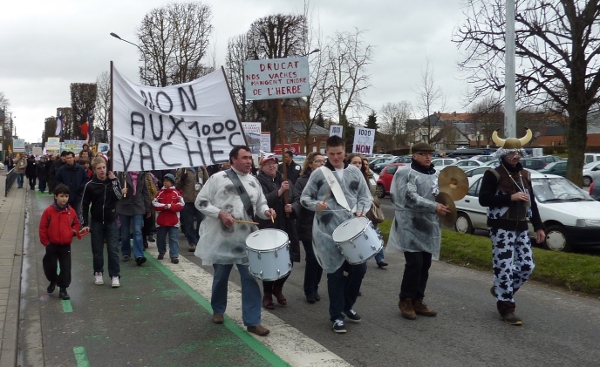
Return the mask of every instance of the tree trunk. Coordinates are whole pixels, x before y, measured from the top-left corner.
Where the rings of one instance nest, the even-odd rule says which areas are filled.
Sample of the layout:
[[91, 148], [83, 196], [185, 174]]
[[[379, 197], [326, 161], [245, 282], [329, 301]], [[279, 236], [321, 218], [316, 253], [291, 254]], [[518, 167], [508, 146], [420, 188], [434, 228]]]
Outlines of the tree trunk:
[[579, 186], [582, 185], [582, 167], [584, 164], [584, 154], [587, 142], [587, 109], [582, 106], [577, 108], [569, 109], [570, 122], [567, 136], [568, 152], [568, 163], [566, 177], [572, 182]]

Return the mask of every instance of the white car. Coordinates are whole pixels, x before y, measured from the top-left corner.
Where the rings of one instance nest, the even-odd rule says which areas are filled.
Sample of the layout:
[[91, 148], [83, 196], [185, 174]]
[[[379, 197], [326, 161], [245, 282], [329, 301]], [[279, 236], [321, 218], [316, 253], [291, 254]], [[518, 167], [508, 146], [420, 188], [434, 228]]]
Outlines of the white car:
[[[545, 226], [546, 240], [543, 247], [551, 250], [560, 251], [568, 251], [577, 246], [600, 246], [600, 203], [565, 178], [554, 175], [546, 175], [531, 171], [532, 185], [541, 219]], [[487, 208], [479, 205], [479, 192], [483, 175], [477, 175], [469, 178], [469, 189], [467, 195], [462, 199], [455, 202], [457, 210], [456, 231], [464, 233], [473, 233], [474, 229], [480, 229], [487, 230]], [[529, 223], [530, 236], [534, 238], [535, 234], [531, 225]]]
[[594, 161], [583, 166], [583, 186], [590, 186], [590, 185], [596, 178], [600, 177], [600, 161]]
[[451, 165], [456, 166], [457, 166], [463, 170], [465, 171], [476, 167], [484, 166], [485, 162], [480, 161], [471, 159], [467, 159], [465, 160], [461, 160]]

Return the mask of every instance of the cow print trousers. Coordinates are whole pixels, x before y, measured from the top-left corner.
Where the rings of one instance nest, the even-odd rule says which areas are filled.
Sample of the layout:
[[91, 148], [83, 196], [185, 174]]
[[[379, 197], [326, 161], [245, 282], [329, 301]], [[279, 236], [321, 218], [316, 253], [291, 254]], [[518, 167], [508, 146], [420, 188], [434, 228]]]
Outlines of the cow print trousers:
[[533, 260], [533, 255], [531, 247], [531, 242], [527, 230], [523, 231], [514, 231], [497, 228], [488, 228], [493, 245], [494, 291], [499, 302], [509, 302], [514, 304], [513, 294], [525, 283], [532, 273], [535, 266]]

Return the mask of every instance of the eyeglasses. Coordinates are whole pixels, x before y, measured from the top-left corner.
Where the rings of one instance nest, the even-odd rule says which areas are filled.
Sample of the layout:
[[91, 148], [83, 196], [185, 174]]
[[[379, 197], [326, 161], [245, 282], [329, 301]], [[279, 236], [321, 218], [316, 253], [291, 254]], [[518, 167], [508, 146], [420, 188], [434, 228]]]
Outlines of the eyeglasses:
[[263, 162], [263, 166], [270, 166], [277, 165], [277, 163], [273, 161], [269, 161], [264, 163]]
[[419, 152], [415, 154], [422, 156], [426, 156], [433, 157], [433, 153], [421, 152]]
[[313, 163], [325, 163], [325, 160], [321, 159], [319, 160], [314, 160]]

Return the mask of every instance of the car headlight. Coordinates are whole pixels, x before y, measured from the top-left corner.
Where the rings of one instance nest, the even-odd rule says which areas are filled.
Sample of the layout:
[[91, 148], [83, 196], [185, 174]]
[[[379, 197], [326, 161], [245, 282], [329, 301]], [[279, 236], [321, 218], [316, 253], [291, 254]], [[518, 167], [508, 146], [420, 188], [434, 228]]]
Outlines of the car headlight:
[[582, 219], [577, 219], [576, 222], [576, 226], [579, 227], [600, 227], [600, 220]]

